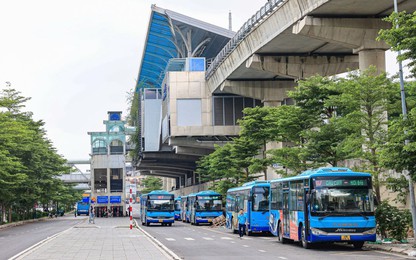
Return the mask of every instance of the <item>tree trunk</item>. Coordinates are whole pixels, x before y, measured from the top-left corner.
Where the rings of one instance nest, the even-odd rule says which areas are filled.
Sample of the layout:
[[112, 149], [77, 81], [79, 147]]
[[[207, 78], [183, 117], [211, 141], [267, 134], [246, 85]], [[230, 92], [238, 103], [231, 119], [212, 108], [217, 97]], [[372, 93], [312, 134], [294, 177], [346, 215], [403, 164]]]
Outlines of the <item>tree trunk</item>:
[[11, 223], [12, 221], [12, 206], [10, 206], [9, 211], [9, 218], [8, 222]]
[[[266, 142], [264, 139], [263, 146], [263, 153], [262, 151], [263, 159], [262, 157], [263, 161], [266, 159]], [[264, 179], [267, 181], [268, 180], [267, 175], [267, 168], [263, 170], [264, 175]]]

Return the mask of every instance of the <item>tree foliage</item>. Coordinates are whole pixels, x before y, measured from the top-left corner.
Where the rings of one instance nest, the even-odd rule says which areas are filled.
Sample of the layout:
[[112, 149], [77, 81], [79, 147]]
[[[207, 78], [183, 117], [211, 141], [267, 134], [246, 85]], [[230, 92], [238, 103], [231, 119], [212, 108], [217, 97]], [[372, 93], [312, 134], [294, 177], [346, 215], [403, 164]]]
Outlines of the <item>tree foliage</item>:
[[[65, 159], [58, 155], [50, 140], [46, 137], [46, 133], [43, 128], [44, 124], [42, 121], [33, 121], [31, 112], [24, 112], [25, 104], [30, 98], [22, 97], [19, 91], [8, 88], [1, 91], [0, 102], [0, 142], [0, 209], [4, 215], [1, 218], [3, 222], [7, 220], [3, 218], [6, 212], [11, 212], [10, 209], [14, 210], [14, 215], [19, 219], [23, 219], [30, 216], [29, 212], [32, 210], [35, 204], [40, 203], [46, 204], [59, 201], [64, 204], [68, 203], [72, 204], [79, 198], [79, 194], [72, 191], [72, 188], [66, 185], [56, 177], [61, 174], [70, 172], [70, 168], [65, 165]], [[12, 221], [10, 214], [7, 221]]]
[[398, 59], [402, 61], [406, 60], [410, 61], [408, 65], [414, 78], [416, 75], [416, 12], [412, 13], [401, 12], [399, 13], [394, 12], [388, 17], [383, 20], [391, 23], [392, 27], [389, 29], [384, 29], [380, 30], [378, 39], [383, 40], [392, 47], [392, 50], [398, 51], [402, 51], [400, 55], [398, 55]]
[[143, 181], [144, 187], [145, 187], [142, 191], [142, 193], [148, 193], [154, 190], [161, 190], [162, 188], [162, 180], [158, 177], [151, 176], [147, 176]]

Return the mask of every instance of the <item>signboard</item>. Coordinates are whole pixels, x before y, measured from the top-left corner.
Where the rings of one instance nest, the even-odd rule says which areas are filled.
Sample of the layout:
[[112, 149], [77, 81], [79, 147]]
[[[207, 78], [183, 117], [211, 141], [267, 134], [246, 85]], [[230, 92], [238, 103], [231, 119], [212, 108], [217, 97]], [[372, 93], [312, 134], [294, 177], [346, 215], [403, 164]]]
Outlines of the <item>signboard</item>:
[[200, 200], [221, 200], [221, 196], [219, 195], [212, 195], [210, 196], [197, 196], [197, 199]]
[[368, 186], [368, 182], [367, 179], [359, 178], [354, 179], [350, 178], [346, 179], [322, 179], [320, 180], [316, 179], [315, 182], [315, 187], [325, 187], [344, 186]]
[[100, 204], [104, 204], [108, 203], [108, 196], [97, 196], [97, 203]]
[[110, 196], [110, 203], [121, 203], [121, 196]]
[[83, 197], [82, 200], [82, 202], [89, 203], [90, 201], [90, 197]]
[[169, 200], [173, 199], [174, 196], [172, 195], [149, 195], [149, 198], [152, 200]]

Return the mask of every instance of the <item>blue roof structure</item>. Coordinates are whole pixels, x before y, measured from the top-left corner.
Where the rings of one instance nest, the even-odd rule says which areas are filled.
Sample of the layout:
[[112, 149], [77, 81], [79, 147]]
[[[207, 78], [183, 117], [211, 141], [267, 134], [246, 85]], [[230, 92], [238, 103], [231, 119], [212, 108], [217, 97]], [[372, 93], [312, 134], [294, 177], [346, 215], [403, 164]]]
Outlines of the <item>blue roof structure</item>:
[[[173, 58], [204, 57], [209, 60], [214, 58], [223, 47], [233, 36], [235, 32], [216, 26], [212, 25], [178, 13], [152, 5], [147, 35], [139, 71], [136, 89], [141, 88], [161, 88], [162, 83], [169, 60]], [[188, 39], [190, 39], [190, 46], [188, 40]]]

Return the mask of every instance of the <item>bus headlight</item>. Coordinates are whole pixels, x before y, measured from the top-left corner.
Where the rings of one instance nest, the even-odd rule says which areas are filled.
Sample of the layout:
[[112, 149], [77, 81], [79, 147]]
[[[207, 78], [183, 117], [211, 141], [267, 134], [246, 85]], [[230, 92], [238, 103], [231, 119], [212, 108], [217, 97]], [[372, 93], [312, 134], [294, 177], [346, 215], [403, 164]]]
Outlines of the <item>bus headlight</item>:
[[363, 234], [368, 235], [376, 234], [376, 228], [373, 228], [364, 232], [363, 233]]
[[312, 234], [315, 235], [327, 235], [327, 232], [325, 232], [321, 230], [314, 228], [310, 228]]

